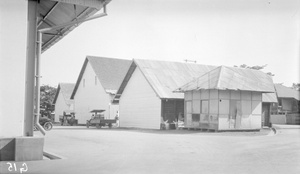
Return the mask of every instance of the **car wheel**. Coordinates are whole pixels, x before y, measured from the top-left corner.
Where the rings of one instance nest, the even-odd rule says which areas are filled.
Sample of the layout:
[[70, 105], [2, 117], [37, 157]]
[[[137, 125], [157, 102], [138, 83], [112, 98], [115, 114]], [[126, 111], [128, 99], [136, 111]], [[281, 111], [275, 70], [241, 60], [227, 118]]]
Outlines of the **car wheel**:
[[45, 127], [43, 128], [47, 131], [51, 130], [53, 126], [52, 123], [48, 122], [46, 122], [43, 127]]
[[100, 124], [96, 124], [96, 128], [98, 129], [101, 128]]

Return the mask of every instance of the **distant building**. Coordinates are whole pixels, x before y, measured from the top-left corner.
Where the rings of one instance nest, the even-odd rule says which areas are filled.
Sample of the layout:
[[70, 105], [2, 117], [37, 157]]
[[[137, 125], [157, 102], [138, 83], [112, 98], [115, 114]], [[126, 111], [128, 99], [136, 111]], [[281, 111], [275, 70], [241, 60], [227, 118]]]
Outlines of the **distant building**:
[[278, 98], [278, 106], [280, 107], [280, 111], [283, 112], [294, 113], [298, 113], [299, 111], [300, 92], [296, 90], [285, 86], [280, 84], [275, 84], [276, 93]]
[[255, 70], [221, 66], [212, 70], [192, 81], [180, 87], [177, 91], [185, 93], [185, 127], [192, 128], [207, 129], [219, 131], [220, 130], [253, 130], [260, 129], [262, 125], [264, 112], [268, 111], [270, 107], [263, 108], [263, 93], [274, 93], [275, 91], [271, 77], [263, 72], [256, 70]]
[[75, 102], [74, 109], [75, 113], [75, 117], [78, 121], [79, 124], [85, 124], [86, 120], [90, 119], [91, 115], [90, 111], [95, 110], [105, 110], [104, 117], [113, 119], [117, 114], [119, 108], [118, 104], [112, 104], [111, 102], [117, 91], [129, 68], [132, 61], [129, 60], [110, 58], [87, 56], [85, 60], [79, 75], [73, 91], [71, 97]]
[[134, 59], [113, 101], [115, 103], [119, 103], [120, 109], [120, 115], [119, 119], [120, 127], [131, 127], [155, 129], [160, 129], [162, 123], [167, 122], [171, 123], [184, 114], [184, 95], [181, 93], [173, 93], [173, 90], [192, 80], [200, 75], [202, 75], [215, 68], [214, 66], [210, 66], [197, 64], [161, 61], [148, 60]]
[[58, 87], [53, 103], [55, 106], [55, 111], [54, 122], [58, 122], [60, 121], [59, 118], [64, 115], [64, 111], [65, 113], [69, 113], [74, 112], [74, 100], [70, 98], [75, 86], [75, 84], [73, 83], [59, 83]]
[[300, 91], [298, 91], [289, 87], [279, 84], [275, 84], [275, 87], [278, 100], [278, 104], [273, 104], [271, 110], [271, 122], [277, 124], [300, 124], [300, 114], [299, 116], [300, 108]]

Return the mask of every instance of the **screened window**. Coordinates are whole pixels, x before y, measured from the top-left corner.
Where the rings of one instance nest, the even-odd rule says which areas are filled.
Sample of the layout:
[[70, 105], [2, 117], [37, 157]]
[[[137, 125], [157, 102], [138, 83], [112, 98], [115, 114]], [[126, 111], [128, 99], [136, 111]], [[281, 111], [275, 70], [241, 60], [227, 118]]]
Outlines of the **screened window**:
[[188, 114], [192, 113], [192, 102], [188, 101], [186, 103], [186, 111]]
[[207, 105], [209, 105], [208, 100], [202, 100], [201, 103], [201, 113], [204, 114], [208, 114], [209, 110], [209, 106]]
[[229, 100], [220, 99], [219, 102], [219, 114], [225, 115], [229, 115]]
[[210, 100], [209, 106], [210, 105], [209, 109], [209, 113], [212, 114], [218, 114], [218, 100]]
[[192, 112], [196, 114], [200, 114], [200, 100], [193, 100], [193, 104], [192, 108], [193, 106], [193, 111]]

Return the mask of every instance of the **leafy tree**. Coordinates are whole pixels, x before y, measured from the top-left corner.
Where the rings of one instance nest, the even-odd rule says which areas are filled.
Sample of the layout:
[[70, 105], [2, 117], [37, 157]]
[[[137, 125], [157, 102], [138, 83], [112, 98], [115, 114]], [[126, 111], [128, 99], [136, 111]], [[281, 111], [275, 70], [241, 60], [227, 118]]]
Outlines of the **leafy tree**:
[[40, 86], [40, 112], [42, 116], [46, 116], [46, 117], [50, 118], [50, 114], [54, 111], [54, 105], [52, 105], [53, 100], [54, 100], [57, 89], [57, 88], [47, 85], [44, 85]]
[[300, 91], [300, 83], [293, 83], [292, 88], [296, 90]]
[[[251, 69], [258, 70], [264, 69], [267, 65], [267, 64], [260, 66], [259, 65], [253, 66], [249, 66], [245, 64], [243, 64], [239, 66], [234, 65], [234, 67], [245, 68]], [[272, 76], [276, 75], [271, 73], [271, 72], [267, 72], [269, 73], [265, 73], [271, 76]]]

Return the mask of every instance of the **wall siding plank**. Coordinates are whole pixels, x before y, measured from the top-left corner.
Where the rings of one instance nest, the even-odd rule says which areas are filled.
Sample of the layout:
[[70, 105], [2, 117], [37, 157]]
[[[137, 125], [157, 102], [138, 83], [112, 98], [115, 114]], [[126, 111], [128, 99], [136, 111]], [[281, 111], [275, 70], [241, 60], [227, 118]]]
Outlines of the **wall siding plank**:
[[119, 105], [120, 109], [119, 117], [120, 121], [120, 127], [134, 127], [139, 128], [158, 129], [160, 128], [161, 116], [161, 99], [157, 97], [155, 93], [141, 72], [139, 68], [136, 68], [129, 81], [121, 96]]
[[[81, 124], [86, 124], [86, 120], [90, 120], [92, 113], [89, 112], [94, 109], [102, 109], [106, 110], [104, 114], [105, 114], [106, 119], [110, 117], [110, 110], [109, 106], [110, 98], [109, 94], [106, 93], [101, 85], [99, 79], [95, 85], [95, 77], [96, 75], [90, 64], [91, 63], [88, 63], [74, 98], [75, 104], [75, 118], [78, 119], [78, 123]], [[83, 84], [83, 79], [85, 82], [84, 86]]]

